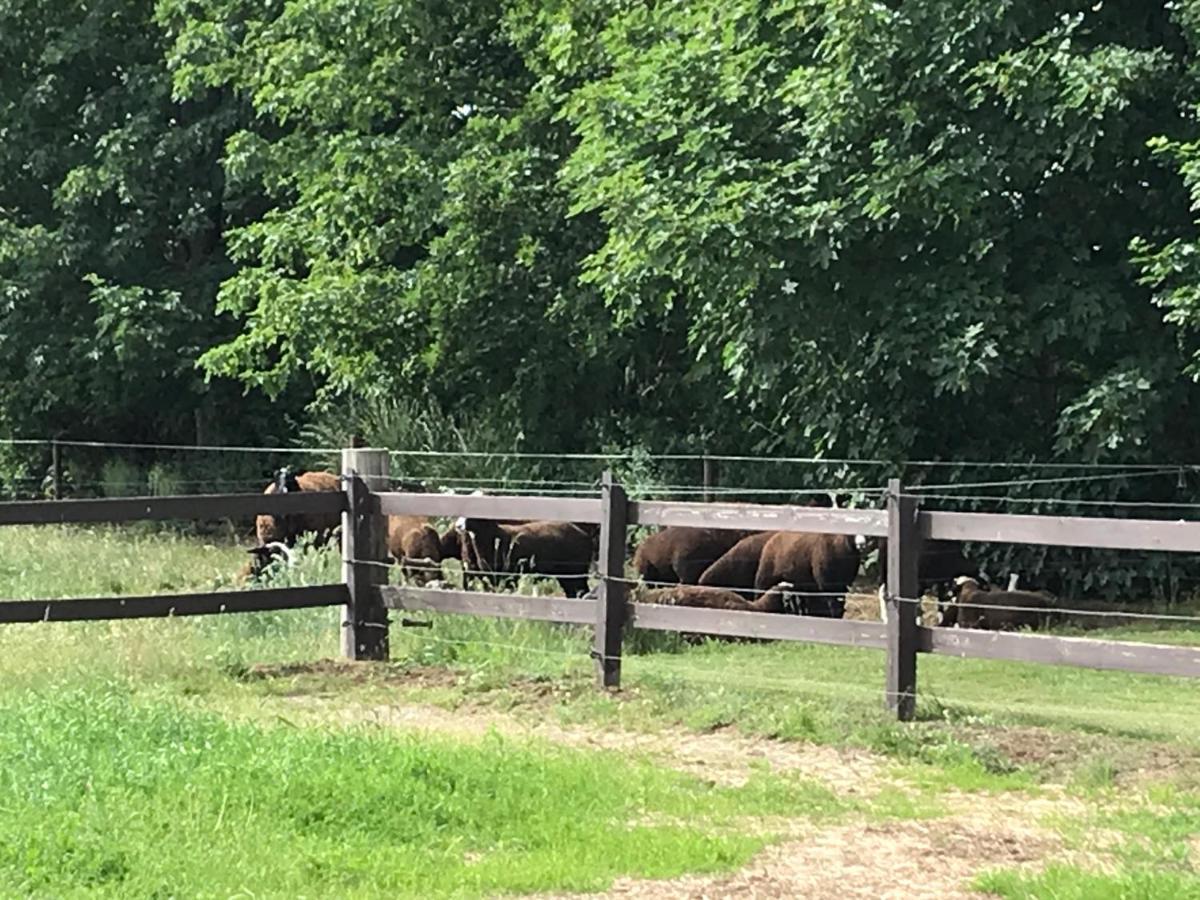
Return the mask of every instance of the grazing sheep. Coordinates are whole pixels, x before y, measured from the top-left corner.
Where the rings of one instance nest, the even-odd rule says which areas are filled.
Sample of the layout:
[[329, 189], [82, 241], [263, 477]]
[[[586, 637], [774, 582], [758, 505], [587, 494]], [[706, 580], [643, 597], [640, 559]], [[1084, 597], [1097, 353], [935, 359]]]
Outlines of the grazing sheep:
[[634, 555], [633, 564], [640, 577], [647, 583], [671, 583], [696, 584], [703, 573], [749, 532], [723, 529], [670, 526], [647, 537], [638, 547]]
[[[321, 546], [328, 542], [341, 524], [341, 513], [303, 513], [292, 515], [260, 515], [256, 517], [257, 546], [248, 551], [253, 555], [247, 569], [241, 574], [250, 579], [256, 579], [279, 553], [278, 547], [292, 548], [301, 534], [314, 533], [314, 546]], [[264, 494], [291, 493], [303, 491], [341, 491], [340, 477], [332, 473], [317, 471], [293, 475], [288, 468], [282, 468], [277, 473], [276, 480], [265, 488]]]
[[[776, 532], [755, 532], [743, 537], [703, 572], [697, 582], [699, 585], [725, 588], [737, 591], [749, 600], [756, 596], [755, 587], [756, 577], [763, 549]], [[810, 507], [829, 508], [836, 506], [833, 496], [827, 493], [810, 495], [802, 505]]]
[[388, 516], [388, 527], [387, 544], [388, 552], [406, 574], [416, 576], [418, 580], [427, 581], [438, 576], [442, 559], [441, 538], [425, 516]]
[[285, 559], [288, 566], [294, 565], [295, 557], [291, 548], [279, 541], [271, 541], [264, 545], [248, 548], [248, 552], [251, 556], [239, 573], [236, 579], [240, 582], [256, 579], [277, 559]]
[[[275, 540], [292, 547], [301, 533], [311, 532], [316, 535], [318, 545], [327, 542], [341, 523], [341, 513], [328, 513], [288, 515], [284, 516], [260, 515], [256, 518], [256, 534], [260, 548]], [[276, 480], [266, 487], [263, 494], [291, 493], [303, 491], [341, 491], [339, 475], [321, 471], [305, 472], [295, 475], [285, 468], [279, 470]]]
[[700, 586], [723, 588], [738, 592], [748, 599], [754, 597], [754, 587], [763, 550], [768, 542], [779, 532], [767, 532], [752, 533], [735, 544], [701, 574], [698, 580]]
[[[918, 562], [918, 583], [920, 594], [931, 590], [941, 605], [950, 599], [955, 579], [962, 576], [978, 579], [982, 576], [980, 567], [963, 554], [959, 543], [951, 541], [929, 540], [922, 544]], [[879, 549], [878, 566], [881, 580], [886, 578], [887, 564], [887, 539], [879, 539], [877, 545]], [[880, 615], [881, 621], [887, 622], [885, 587], [882, 583], [879, 589]]]
[[955, 600], [941, 607], [943, 627], [956, 627], [992, 630], [1012, 630], [1027, 627], [1035, 630], [1048, 624], [1048, 612], [1055, 603], [1050, 595], [1038, 592], [1011, 590], [985, 590], [975, 578], [961, 576], [955, 580]]
[[784, 599], [786, 591], [792, 587], [790, 583], [782, 582], [754, 600], [747, 600], [734, 591], [694, 585], [681, 585], [649, 591], [640, 599], [646, 603], [716, 609], [777, 613], [785, 612]]
[[842, 618], [845, 610], [845, 594], [858, 572], [860, 557], [860, 537], [845, 535], [787, 532], [777, 532], [764, 545], [755, 579], [756, 590], [764, 591], [781, 582], [790, 582], [800, 594], [820, 594], [824, 596], [800, 596], [800, 612], [805, 615]]
[[526, 573], [557, 578], [567, 597], [581, 596], [588, 591], [587, 576], [593, 556], [594, 541], [592, 532], [574, 523], [553, 521], [539, 521], [511, 524], [484, 519], [460, 519], [462, 559], [465, 570], [501, 573], [501, 581], [509, 574]]
[[462, 545], [458, 529], [453, 525], [440, 535], [439, 542], [440, 555], [443, 560], [454, 559], [461, 559]]

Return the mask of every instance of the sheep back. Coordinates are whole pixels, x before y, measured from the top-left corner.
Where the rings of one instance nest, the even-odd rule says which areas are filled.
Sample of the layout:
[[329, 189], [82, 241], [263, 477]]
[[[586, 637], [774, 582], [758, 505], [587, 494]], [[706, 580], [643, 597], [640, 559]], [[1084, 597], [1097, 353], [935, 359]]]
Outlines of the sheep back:
[[[1047, 612], [1054, 607], [1053, 599], [1046, 594], [1030, 591], [986, 590], [976, 585], [966, 584], [960, 590], [958, 598], [944, 608], [942, 625], [947, 627], [956, 624], [960, 627], [987, 630], [1013, 630], [1025, 628], [1036, 630], [1045, 626], [1048, 618]], [[996, 606], [1014, 608], [997, 609]]]
[[743, 531], [675, 526], [669, 526], [647, 537], [639, 546], [634, 556], [634, 568], [645, 582], [696, 584], [706, 570], [747, 534]]
[[785, 532], [779, 532], [772, 535], [763, 548], [755, 580], [755, 589], [765, 592], [780, 582], [790, 582], [795, 592], [829, 594], [821, 597], [801, 597], [800, 605], [803, 614], [842, 618], [845, 606], [844, 595], [858, 573], [860, 555], [851, 536], [843, 535]]
[[427, 518], [420, 516], [389, 516], [387, 543], [389, 554], [398, 561], [409, 559], [419, 559], [440, 562], [442, 558], [440, 537]]
[[757, 573], [764, 548], [776, 532], [759, 532], [743, 537], [702, 573], [698, 581], [699, 585], [724, 588], [741, 591], [751, 591], [755, 586]]

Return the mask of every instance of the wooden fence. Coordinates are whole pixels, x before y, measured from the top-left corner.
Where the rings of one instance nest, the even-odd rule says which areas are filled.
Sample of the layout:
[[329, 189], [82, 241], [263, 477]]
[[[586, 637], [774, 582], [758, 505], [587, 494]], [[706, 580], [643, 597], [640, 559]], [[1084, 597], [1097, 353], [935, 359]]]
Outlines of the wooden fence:
[[[850, 510], [758, 504], [631, 501], [608, 473], [604, 476], [599, 497], [475, 496], [389, 492], [389, 456], [383, 450], [351, 449], [343, 452], [343, 491], [326, 493], [250, 494], [0, 503], [0, 525], [215, 518], [259, 514], [342, 514], [343, 578], [339, 583], [307, 587], [136, 597], [0, 601], [0, 623], [195, 615], [342, 605], [342, 654], [353, 659], [388, 659], [389, 610], [427, 611], [537, 620], [592, 626], [597, 683], [605, 687], [620, 685], [622, 636], [626, 627], [876, 648], [887, 652], [885, 703], [903, 721], [913, 716], [917, 687], [917, 658], [926, 653], [1108, 669], [1200, 678], [1200, 648], [1053, 636], [921, 627], [916, 616], [917, 562], [923, 540], [989, 541], [1200, 553], [1200, 522], [1140, 520], [923, 511], [897, 480], [889, 482], [884, 510]], [[887, 537], [889, 545], [886, 584], [887, 624], [779, 614], [703, 609], [629, 602], [624, 566], [627, 528], [635, 525], [682, 526], [761, 531], [793, 531]], [[387, 585], [386, 516], [409, 515], [567, 521], [600, 525], [597, 591], [586, 599]]]

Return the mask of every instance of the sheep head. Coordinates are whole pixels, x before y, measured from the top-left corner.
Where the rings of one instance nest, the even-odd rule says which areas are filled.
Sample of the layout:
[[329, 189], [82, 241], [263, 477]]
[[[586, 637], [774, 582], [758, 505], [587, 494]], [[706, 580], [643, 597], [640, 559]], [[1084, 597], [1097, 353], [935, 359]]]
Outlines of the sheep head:
[[295, 561], [294, 553], [287, 545], [280, 541], [270, 541], [256, 547], [248, 548], [247, 552], [251, 555], [249, 575], [253, 578], [258, 578], [275, 560], [283, 558], [288, 566], [294, 565]]

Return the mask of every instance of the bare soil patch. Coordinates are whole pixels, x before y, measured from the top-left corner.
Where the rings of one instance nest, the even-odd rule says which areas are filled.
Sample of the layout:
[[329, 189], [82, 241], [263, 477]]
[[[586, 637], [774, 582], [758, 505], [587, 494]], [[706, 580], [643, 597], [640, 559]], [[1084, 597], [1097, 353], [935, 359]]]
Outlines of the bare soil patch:
[[298, 686], [311, 684], [314, 680], [332, 678], [344, 684], [401, 684], [408, 687], [453, 686], [461, 682], [461, 676], [445, 667], [402, 665], [374, 662], [366, 663], [335, 659], [322, 659], [317, 661], [276, 664], [256, 664], [249, 667], [243, 676], [244, 680], [267, 680], [276, 681], [290, 679]]
[[1200, 779], [1200, 756], [1195, 747], [1074, 731], [1061, 731], [1043, 727], [1010, 725], [985, 727], [956, 724], [947, 726], [959, 738], [978, 748], [988, 747], [1017, 767], [1035, 770], [1048, 779], [1068, 777], [1090, 759], [1111, 766], [1115, 783], [1121, 786], [1134, 786], [1153, 781], [1195, 782]]
[[809, 898], [813, 900], [856, 898], [894, 898], [898, 900], [913, 898], [979, 898], [980, 894], [969, 889], [972, 878], [983, 869], [994, 866], [1031, 865], [1056, 850], [1057, 844], [1049, 835], [1033, 836], [1024, 829], [994, 829], [956, 818], [943, 820], [816, 828], [799, 839], [769, 847], [744, 868], [730, 875], [685, 877], [659, 881], [623, 879], [598, 897], [687, 898]]

